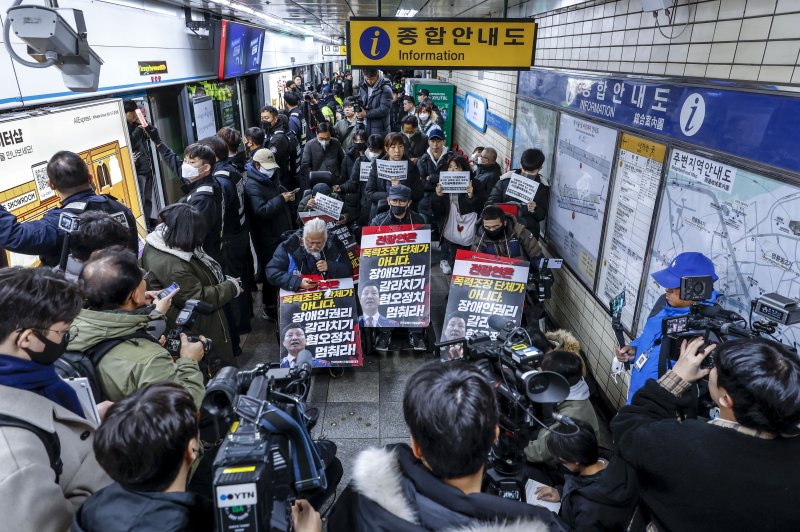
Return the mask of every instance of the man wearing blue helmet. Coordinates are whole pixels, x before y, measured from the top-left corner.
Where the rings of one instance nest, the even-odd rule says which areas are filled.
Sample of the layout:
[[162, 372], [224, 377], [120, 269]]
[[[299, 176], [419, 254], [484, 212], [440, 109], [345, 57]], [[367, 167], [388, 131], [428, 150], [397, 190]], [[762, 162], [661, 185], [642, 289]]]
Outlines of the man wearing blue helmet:
[[[628, 345], [615, 349], [615, 355], [620, 362], [631, 363], [632, 367], [629, 392], [627, 401], [629, 405], [632, 397], [650, 379], [658, 379], [658, 366], [660, 349], [662, 338], [662, 321], [667, 318], [688, 314], [695, 301], [680, 299], [680, 277], [691, 276], [710, 276], [716, 283], [718, 279], [712, 261], [702, 253], [694, 252], [685, 252], [678, 255], [667, 268], [650, 274], [654, 280], [665, 289], [665, 293], [656, 303], [640, 335]], [[718, 293], [714, 291], [709, 299], [700, 304], [714, 304]]]

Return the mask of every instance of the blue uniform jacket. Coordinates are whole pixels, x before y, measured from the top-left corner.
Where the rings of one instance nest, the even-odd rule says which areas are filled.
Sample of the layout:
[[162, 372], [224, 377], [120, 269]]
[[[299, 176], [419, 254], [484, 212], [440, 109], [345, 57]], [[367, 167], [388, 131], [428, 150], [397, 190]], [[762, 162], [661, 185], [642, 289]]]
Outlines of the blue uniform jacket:
[[[629, 344], [636, 347], [636, 353], [632, 364], [630, 384], [627, 402], [629, 405], [633, 396], [649, 379], [658, 379], [658, 365], [660, 349], [660, 341], [662, 337], [662, 321], [667, 318], [689, 314], [690, 307], [676, 308], [665, 303], [660, 311], [647, 320], [640, 336]], [[637, 369], [635, 363], [643, 353], [647, 354], [647, 360], [641, 370]], [[711, 297], [702, 303], [709, 304], [715, 304], [718, 294], [715, 290]]]

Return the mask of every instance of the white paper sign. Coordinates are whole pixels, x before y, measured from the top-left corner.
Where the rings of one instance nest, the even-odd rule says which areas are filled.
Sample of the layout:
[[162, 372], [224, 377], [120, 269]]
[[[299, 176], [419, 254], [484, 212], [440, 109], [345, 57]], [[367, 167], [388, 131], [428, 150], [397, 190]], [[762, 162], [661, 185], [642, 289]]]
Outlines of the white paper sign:
[[540, 184], [539, 182], [524, 177], [515, 173], [510, 178], [510, 182], [506, 191], [507, 195], [518, 199], [527, 204], [533, 201]]
[[370, 175], [372, 166], [372, 162], [360, 162], [360, 181], [365, 182], [369, 180]]
[[377, 174], [378, 178], [388, 180], [404, 180], [407, 178], [408, 168], [408, 161], [404, 160], [398, 161], [394, 161], [382, 159], [377, 159]]
[[733, 188], [737, 172], [736, 168], [696, 155], [685, 152], [676, 149], [672, 151], [670, 166], [670, 171], [685, 177], [688, 177], [706, 185], [730, 194]]
[[470, 173], [466, 171], [459, 171], [457, 172], [441, 172], [439, 181], [442, 186], [444, 193], [466, 193], [470, 178]]
[[320, 193], [316, 193], [314, 197], [314, 209], [324, 214], [332, 217], [336, 220], [339, 220], [343, 206], [343, 201], [338, 200]]

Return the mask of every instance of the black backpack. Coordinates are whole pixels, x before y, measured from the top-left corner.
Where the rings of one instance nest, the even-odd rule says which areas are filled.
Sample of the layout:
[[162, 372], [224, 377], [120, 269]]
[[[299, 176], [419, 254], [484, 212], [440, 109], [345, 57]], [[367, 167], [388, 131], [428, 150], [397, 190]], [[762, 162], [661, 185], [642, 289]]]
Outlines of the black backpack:
[[298, 175], [301, 164], [302, 156], [302, 149], [299, 140], [294, 132], [287, 129], [286, 133], [289, 143], [289, 152], [290, 166], [289, 170], [291, 175], [290, 178], [293, 179]]
[[157, 341], [145, 331], [139, 331], [131, 334], [105, 340], [84, 351], [66, 351], [54, 364], [57, 373], [64, 379], [86, 377], [97, 403], [104, 401], [106, 398], [100, 386], [96, 373], [96, 367], [105, 355], [122, 342], [132, 339], [145, 339], [151, 342]]
[[56, 476], [55, 481], [57, 484], [63, 471], [63, 463], [60, 455], [61, 449], [59, 436], [54, 432], [49, 432], [26, 421], [9, 415], [0, 414], [0, 426], [5, 426], [25, 429], [35, 434], [42, 442], [47, 452], [50, 462], [51, 467], [54, 471]]

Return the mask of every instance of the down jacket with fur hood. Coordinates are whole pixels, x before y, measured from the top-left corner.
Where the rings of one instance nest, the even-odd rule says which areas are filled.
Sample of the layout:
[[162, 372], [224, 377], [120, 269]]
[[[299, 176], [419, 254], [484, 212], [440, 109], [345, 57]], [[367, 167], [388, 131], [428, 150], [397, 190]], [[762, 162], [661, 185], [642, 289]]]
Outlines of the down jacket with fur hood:
[[328, 530], [335, 532], [418, 532], [431, 531], [464, 532], [541, 532], [566, 530], [554, 513], [541, 507], [482, 493], [468, 495], [438, 479], [415, 457], [408, 445], [398, 444], [380, 448], [370, 448], [361, 452], [355, 459], [352, 480], [337, 502], [329, 519]]

